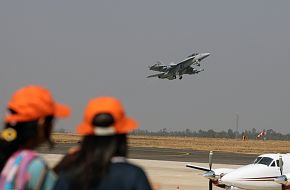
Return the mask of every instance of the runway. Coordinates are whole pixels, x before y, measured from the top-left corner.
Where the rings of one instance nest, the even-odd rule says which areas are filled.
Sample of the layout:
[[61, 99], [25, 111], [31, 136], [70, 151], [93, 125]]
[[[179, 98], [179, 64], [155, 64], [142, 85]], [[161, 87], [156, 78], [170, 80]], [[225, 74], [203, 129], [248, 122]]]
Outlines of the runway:
[[[142, 167], [146, 172], [150, 180], [155, 184], [159, 185], [161, 190], [175, 190], [179, 187], [179, 190], [187, 189], [196, 190], [208, 190], [208, 180], [201, 176], [203, 172], [184, 167], [188, 163], [208, 167], [208, 152], [204, 151], [180, 150], [176, 149], [131, 147], [129, 149], [129, 160], [134, 163]], [[238, 154], [234, 153], [214, 152], [213, 163], [213, 168], [237, 168], [243, 165], [251, 163], [257, 155]], [[78, 144], [56, 144], [54, 149], [49, 150], [47, 146], [43, 146], [38, 149], [43, 155], [44, 158], [49, 162], [50, 166], [53, 166], [61, 159], [62, 155], [66, 153], [68, 149]], [[217, 190], [221, 188], [215, 187], [213, 189]]]
[[[186, 149], [182, 150], [178, 149], [158, 148], [129, 147], [129, 158], [134, 159], [158, 160], [170, 161], [189, 162], [208, 163], [208, 152], [204, 151], [195, 151]], [[248, 164], [254, 161], [257, 155], [251, 154], [240, 154], [236, 153], [218, 152], [214, 152], [213, 162], [217, 164], [224, 164], [239, 165]], [[47, 146], [43, 146], [39, 148], [39, 152], [43, 153], [56, 154], [65, 154], [70, 147], [77, 146], [77, 144], [56, 144], [54, 149], [49, 150]]]
[[[185, 167], [188, 162], [167, 161], [155, 160], [133, 159], [129, 159], [129, 161], [143, 168], [145, 171], [151, 183], [159, 187], [158, 190], [177, 190], [175, 189], [184, 190], [208, 190], [208, 180], [200, 175], [204, 172]], [[43, 154], [42, 156], [46, 159], [51, 167], [52, 167], [62, 158], [62, 154]], [[214, 164], [212, 168], [236, 168], [241, 167], [238, 165]], [[199, 165], [204, 167], [208, 167], [208, 163], [193, 163], [191, 164]], [[215, 190], [219, 190], [220, 188], [214, 186], [213, 189]]]

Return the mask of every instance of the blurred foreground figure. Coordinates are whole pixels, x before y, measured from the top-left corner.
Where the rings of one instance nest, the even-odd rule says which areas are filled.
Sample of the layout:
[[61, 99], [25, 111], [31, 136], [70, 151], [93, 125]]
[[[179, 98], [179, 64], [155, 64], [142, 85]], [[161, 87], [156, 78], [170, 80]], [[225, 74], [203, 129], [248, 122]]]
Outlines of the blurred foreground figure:
[[128, 149], [127, 142], [127, 133], [128, 133], [137, 128], [137, 123], [132, 119], [126, 116], [122, 104], [116, 99], [112, 97], [101, 97], [90, 100], [85, 110], [83, 123], [80, 124], [77, 128], [77, 132], [82, 135], [84, 135], [79, 151], [75, 151], [74, 154], [69, 155], [55, 168], [61, 173], [55, 187], [56, 190], [77, 190], [81, 189], [102, 190], [150, 190], [151, 187], [147, 178], [142, 169], [128, 162], [126, 158]]
[[56, 103], [48, 90], [39, 86], [27, 86], [15, 92], [8, 104], [7, 109], [8, 112], [4, 119], [4, 128], [1, 133], [0, 144], [0, 170], [2, 170], [0, 178], [0, 189], [7, 190], [17, 189], [18, 190], [29, 189], [27, 190], [49, 189], [53, 188], [56, 180], [56, 176], [53, 171], [49, 169], [45, 161], [33, 150], [38, 147], [41, 143], [48, 142], [52, 146], [50, 136], [54, 123], [55, 117], [64, 117], [68, 116], [70, 112], [69, 108], [61, 104]]

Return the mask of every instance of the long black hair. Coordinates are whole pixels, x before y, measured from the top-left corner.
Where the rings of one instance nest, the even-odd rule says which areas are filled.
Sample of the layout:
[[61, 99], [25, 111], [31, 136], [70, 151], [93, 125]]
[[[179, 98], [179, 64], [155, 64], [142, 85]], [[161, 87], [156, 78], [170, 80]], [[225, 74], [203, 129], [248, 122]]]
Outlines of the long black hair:
[[114, 156], [118, 157], [116, 156], [123, 157], [127, 157], [128, 151], [128, 145], [127, 138], [127, 134], [117, 134], [115, 137], [117, 142], [116, 149], [114, 155]]
[[[55, 169], [59, 173], [63, 173], [66, 177], [72, 188], [77, 189], [90, 189], [95, 186], [104, 178], [108, 171], [110, 166], [112, 157], [117, 156], [127, 156], [127, 139], [126, 135], [112, 135], [104, 136], [88, 135], [83, 138], [80, 147], [80, 151], [75, 154], [66, 156]], [[111, 114], [104, 113], [96, 115], [93, 119], [92, 125], [96, 127], [102, 127], [104, 128], [113, 126], [115, 122]]]
[[[36, 120], [32, 120], [34, 121], [23, 122], [19, 122], [11, 124], [12, 123], [5, 123], [4, 126], [4, 130], [9, 128], [15, 130], [16, 132], [16, 137], [14, 140], [8, 141], [3, 138], [0, 138], [0, 172], [1, 172], [6, 162], [11, 155], [18, 150], [24, 148], [29, 148], [31, 147], [26, 147], [28, 142], [35, 138], [37, 135], [38, 125], [38, 121]], [[45, 124], [44, 131], [45, 137], [49, 144], [52, 144], [52, 141], [50, 139], [50, 135], [52, 127], [52, 123], [54, 118], [53, 116], [47, 116], [44, 120], [44, 126]], [[9, 111], [13, 114], [17, 113], [16, 112], [12, 110]]]
[[85, 136], [81, 144], [81, 148], [77, 155], [65, 165], [68, 167], [62, 169], [68, 169], [64, 172], [67, 174], [69, 181], [74, 189], [89, 189], [97, 184], [106, 174], [110, 165], [111, 159], [115, 151], [116, 143], [116, 139], [112, 136], [97, 136], [91, 135]]

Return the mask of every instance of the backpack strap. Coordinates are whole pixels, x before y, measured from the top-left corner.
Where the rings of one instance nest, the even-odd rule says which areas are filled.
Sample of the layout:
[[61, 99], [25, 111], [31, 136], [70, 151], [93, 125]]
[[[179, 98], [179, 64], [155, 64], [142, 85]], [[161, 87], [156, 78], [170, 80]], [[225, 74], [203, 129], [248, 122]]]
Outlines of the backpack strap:
[[17, 156], [19, 156], [19, 151], [17, 151], [9, 158], [4, 167], [1, 173], [0, 180], [0, 187], [6, 189], [13, 188], [13, 180], [15, 176], [19, 166], [22, 159], [22, 158]]
[[30, 177], [31, 177], [27, 171], [28, 167], [31, 162], [32, 161], [38, 157], [37, 153], [33, 151], [29, 150], [24, 150], [20, 153], [23, 158], [20, 165], [16, 176], [15, 183], [15, 188], [18, 190], [26, 189], [25, 188], [25, 186], [28, 181], [29, 181]]
[[0, 187], [6, 189], [10, 189], [14, 188], [18, 190], [24, 190], [25, 188], [26, 183], [29, 181], [30, 177], [29, 173], [27, 171], [28, 166], [32, 160], [33, 160], [38, 157], [37, 153], [33, 151], [29, 150], [23, 150], [15, 152], [11, 157], [10, 157], [5, 166], [1, 174], [0, 181]]
[[41, 173], [38, 181], [34, 189], [35, 190], [40, 190], [42, 186], [43, 185], [46, 178], [47, 174], [49, 170], [48, 166], [45, 164], [43, 169]]

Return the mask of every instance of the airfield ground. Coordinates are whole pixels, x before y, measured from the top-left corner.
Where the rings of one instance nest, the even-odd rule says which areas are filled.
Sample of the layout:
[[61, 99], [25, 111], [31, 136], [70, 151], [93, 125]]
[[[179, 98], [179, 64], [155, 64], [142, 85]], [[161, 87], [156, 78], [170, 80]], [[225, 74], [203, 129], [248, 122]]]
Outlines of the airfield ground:
[[[248, 154], [276, 153], [285, 153], [290, 152], [289, 148], [290, 146], [290, 141], [286, 141], [266, 140], [267, 141], [259, 140], [251, 140], [243, 141], [239, 139], [230, 139], [208, 138], [186, 137], [166, 137], [144, 136], [129, 136], [129, 147], [138, 147], [159, 148], [182, 149], [182, 150], [186, 149], [196, 151], [205, 151], [226, 152]], [[75, 143], [80, 140], [80, 136], [74, 134], [70, 134], [54, 133], [53, 137], [57, 143]]]
[[[156, 186], [161, 190], [177, 190], [175, 189], [184, 190], [208, 190], [208, 180], [202, 177], [202, 172], [190, 169], [185, 167], [186, 162], [167, 161], [151, 160], [135, 159], [130, 159], [129, 161], [140, 166], [144, 169], [150, 180]], [[58, 154], [43, 154], [43, 156], [48, 162], [50, 166], [53, 166], [61, 159], [62, 155]], [[222, 168], [226, 167], [231, 168], [237, 168], [241, 166], [237, 165], [214, 164], [214, 168]], [[207, 163], [192, 163], [201, 166], [207, 167]], [[217, 187], [212, 188], [215, 190], [221, 189]]]
[[[237, 168], [242, 165], [251, 163], [258, 154], [267, 153], [282, 153], [289, 152], [290, 142], [288, 141], [272, 141], [250, 140], [246, 141], [231, 139], [201, 138], [177, 137], [160, 137], [138, 136], [129, 136], [129, 157], [131, 162], [135, 163], [144, 168], [150, 179], [150, 180], [159, 185], [161, 190], [174, 190], [178, 188], [181, 190], [185, 189], [198, 190], [208, 190], [208, 180], [201, 176], [202, 172], [187, 168], [184, 166], [188, 163], [199, 165], [207, 167], [208, 163], [208, 151], [212, 150], [214, 151], [213, 168]], [[44, 156], [52, 166], [56, 163], [69, 148], [77, 145], [81, 138], [80, 136], [73, 134], [68, 134], [54, 133], [53, 137], [57, 143], [54, 150], [50, 150], [45, 146], [41, 147], [39, 151], [43, 153]], [[221, 189], [214, 186], [214, 190]]]

